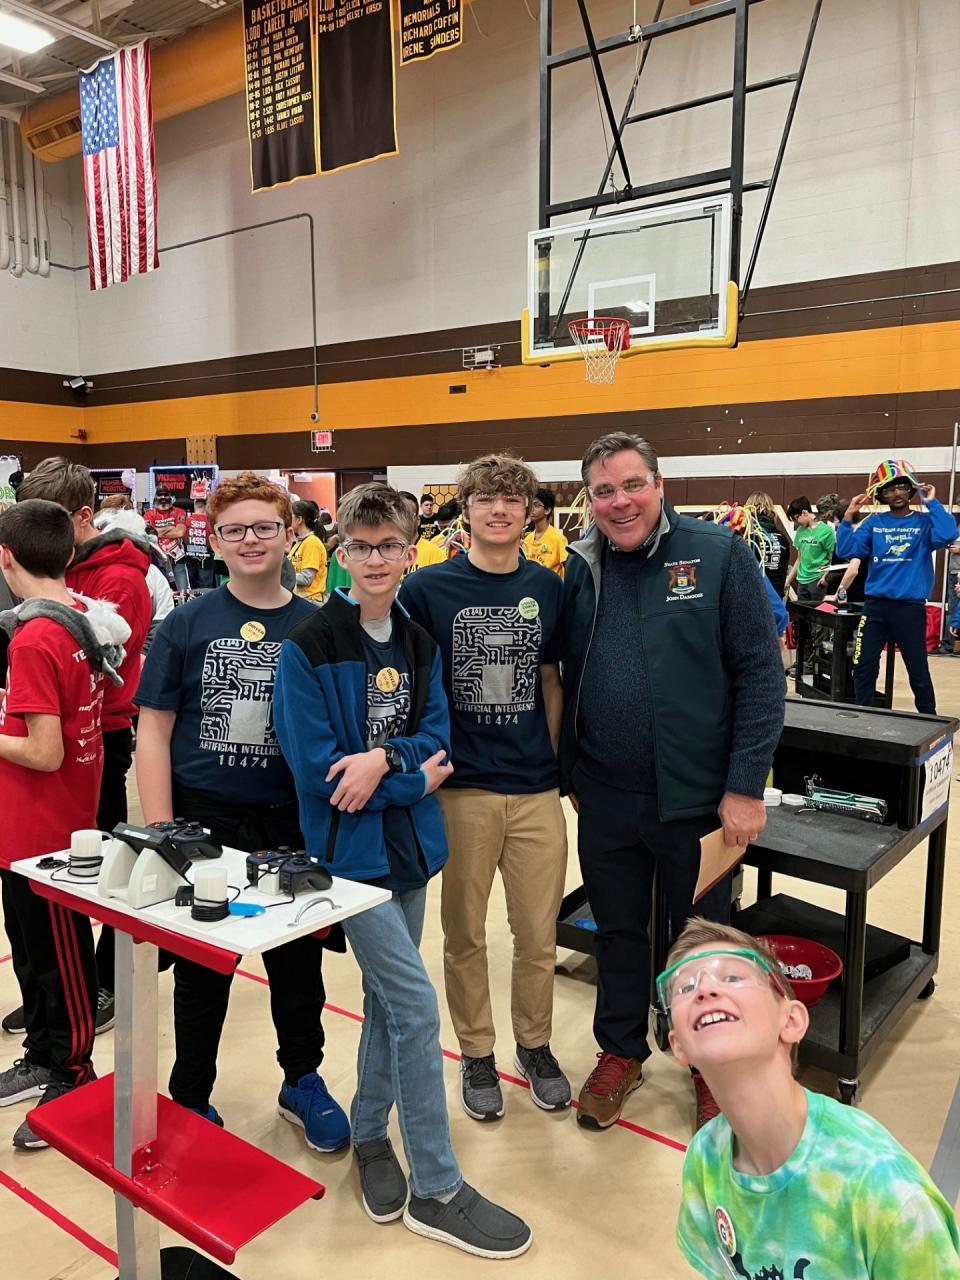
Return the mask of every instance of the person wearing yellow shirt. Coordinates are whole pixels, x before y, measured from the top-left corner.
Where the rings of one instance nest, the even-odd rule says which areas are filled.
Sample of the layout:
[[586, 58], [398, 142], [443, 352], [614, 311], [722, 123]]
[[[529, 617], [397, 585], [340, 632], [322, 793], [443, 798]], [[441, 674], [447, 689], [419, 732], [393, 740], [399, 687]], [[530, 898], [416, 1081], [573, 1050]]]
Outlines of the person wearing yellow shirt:
[[527, 559], [538, 563], [554, 572], [562, 579], [564, 572], [564, 563], [567, 557], [567, 538], [552, 522], [552, 514], [556, 504], [555, 493], [551, 490], [543, 488], [537, 490], [531, 510], [532, 530], [522, 541], [522, 551]]
[[324, 544], [314, 531], [318, 516], [317, 508], [312, 502], [301, 500], [293, 504], [293, 526], [294, 540], [287, 555], [296, 573], [295, 594], [318, 605], [322, 603], [326, 588], [328, 559]]

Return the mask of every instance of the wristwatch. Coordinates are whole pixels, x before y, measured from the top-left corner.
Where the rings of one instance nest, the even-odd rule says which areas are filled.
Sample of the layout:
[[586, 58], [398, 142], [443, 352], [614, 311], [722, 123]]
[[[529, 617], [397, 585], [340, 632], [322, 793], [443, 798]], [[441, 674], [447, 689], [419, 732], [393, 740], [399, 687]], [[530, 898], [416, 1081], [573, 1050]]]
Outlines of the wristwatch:
[[384, 749], [389, 773], [393, 774], [403, 772], [404, 766], [402, 757], [398, 749], [392, 745], [386, 745]]

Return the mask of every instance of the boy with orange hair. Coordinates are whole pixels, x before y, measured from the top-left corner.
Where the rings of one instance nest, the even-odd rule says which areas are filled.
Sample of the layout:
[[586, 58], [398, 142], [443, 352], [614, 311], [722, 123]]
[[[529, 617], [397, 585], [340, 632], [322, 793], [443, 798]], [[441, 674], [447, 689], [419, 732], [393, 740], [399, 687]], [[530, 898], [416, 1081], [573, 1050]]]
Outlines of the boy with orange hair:
[[[176, 815], [201, 822], [223, 844], [246, 851], [303, 847], [294, 780], [281, 753], [274, 726], [273, 689], [281, 643], [297, 623], [314, 615], [315, 606], [281, 586], [281, 569], [292, 540], [292, 508], [288, 493], [259, 475], [249, 472], [220, 482], [207, 506], [211, 546], [223, 559], [230, 575], [228, 584], [172, 612], [159, 626], [140, 680], [137, 776], [145, 822], [169, 821]], [[321, 971], [322, 943], [313, 935], [264, 952], [283, 1083], [278, 1100], [279, 1114], [304, 1129], [308, 1145], [319, 1151], [336, 1151], [349, 1142], [349, 1124], [316, 1070], [323, 1056], [322, 1012], [325, 994]], [[219, 1043], [226, 1014], [232, 978], [181, 958], [176, 962], [174, 1002], [176, 1057], [169, 1085], [172, 1099], [222, 1125], [210, 1102]]]
[[697, 1065], [722, 1112], [696, 1133], [686, 1154], [677, 1238], [687, 1262], [701, 1274], [714, 1280], [754, 1280], [773, 1275], [788, 1280], [920, 1280], [960, 1279], [960, 1238], [952, 1211], [923, 1168], [878, 1122], [859, 1110], [802, 1088], [793, 1075], [797, 1048], [808, 1027], [808, 1015], [766, 944], [732, 927], [693, 917], [668, 954], [666, 970], [657, 978], [658, 996], [671, 1021], [670, 1042], [675, 1056], [684, 1067]]

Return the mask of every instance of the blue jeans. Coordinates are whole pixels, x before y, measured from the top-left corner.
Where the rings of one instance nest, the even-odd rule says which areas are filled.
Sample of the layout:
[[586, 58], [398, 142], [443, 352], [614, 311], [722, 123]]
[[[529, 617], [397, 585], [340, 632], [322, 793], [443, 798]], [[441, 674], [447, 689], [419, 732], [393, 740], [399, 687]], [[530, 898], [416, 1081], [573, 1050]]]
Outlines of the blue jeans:
[[427, 892], [425, 888], [405, 893], [394, 893], [390, 901], [343, 921], [344, 931], [362, 972], [364, 1021], [359, 1045], [357, 1091], [350, 1108], [353, 1145], [385, 1138], [390, 1111], [395, 1102], [414, 1195], [426, 1198], [457, 1192], [463, 1180], [450, 1141], [442, 1058], [439, 1041], [440, 1023], [436, 992], [428, 979], [419, 950]]
[[187, 565], [185, 560], [182, 559], [172, 564], [172, 571], [174, 590], [180, 592], [187, 592], [190, 588]]

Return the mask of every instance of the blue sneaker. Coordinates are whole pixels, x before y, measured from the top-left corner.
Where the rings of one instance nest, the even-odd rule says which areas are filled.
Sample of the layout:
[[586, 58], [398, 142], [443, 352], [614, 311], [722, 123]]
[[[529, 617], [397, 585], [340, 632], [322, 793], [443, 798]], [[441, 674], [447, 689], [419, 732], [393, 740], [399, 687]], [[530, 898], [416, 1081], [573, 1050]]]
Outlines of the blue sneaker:
[[194, 1108], [188, 1108], [203, 1118], [222, 1128], [224, 1127], [224, 1122], [221, 1116], [211, 1103], [206, 1109]]
[[302, 1076], [295, 1088], [284, 1081], [278, 1099], [278, 1114], [303, 1129], [308, 1146], [315, 1150], [327, 1153], [339, 1151], [348, 1145], [350, 1140], [350, 1125], [345, 1112], [330, 1095], [322, 1078], [315, 1072]]

